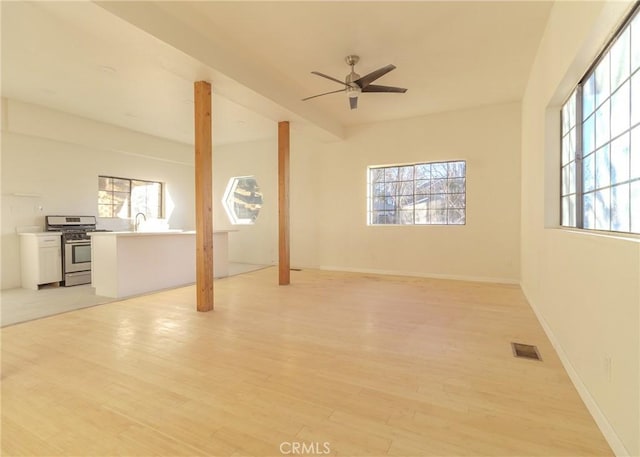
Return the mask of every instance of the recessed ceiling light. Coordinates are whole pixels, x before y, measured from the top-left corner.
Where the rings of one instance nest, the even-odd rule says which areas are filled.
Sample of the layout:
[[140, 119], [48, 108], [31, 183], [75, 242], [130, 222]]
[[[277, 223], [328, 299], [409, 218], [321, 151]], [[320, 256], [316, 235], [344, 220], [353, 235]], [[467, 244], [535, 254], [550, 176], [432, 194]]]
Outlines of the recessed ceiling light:
[[103, 71], [107, 73], [117, 73], [117, 71], [114, 67], [106, 65], [100, 65], [99, 68]]

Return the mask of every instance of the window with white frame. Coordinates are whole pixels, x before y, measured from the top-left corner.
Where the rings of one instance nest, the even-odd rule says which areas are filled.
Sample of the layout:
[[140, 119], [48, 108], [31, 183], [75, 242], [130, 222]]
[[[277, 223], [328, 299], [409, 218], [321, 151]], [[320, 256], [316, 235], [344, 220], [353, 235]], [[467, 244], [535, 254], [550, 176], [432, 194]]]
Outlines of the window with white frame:
[[235, 225], [244, 224], [254, 224], [259, 214], [264, 202], [262, 193], [258, 184], [254, 176], [230, 177], [222, 201], [223, 205], [231, 223]]
[[451, 161], [449, 162], [421, 163], [408, 165], [374, 166], [368, 168], [368, 225], [464, 225], [466, 221], [466, 161]]
[[562, 107], [561, 148], [561, 226], [626, 233], [640, 233], [640, 18], [636, 9], [624, 24]]
[[141, 211], [147, 218], [161, 218], [163, 214], [163, 183], [159, 182], [108, 176], [98, 176], [98, 216], [106, 218], [130, 218]]

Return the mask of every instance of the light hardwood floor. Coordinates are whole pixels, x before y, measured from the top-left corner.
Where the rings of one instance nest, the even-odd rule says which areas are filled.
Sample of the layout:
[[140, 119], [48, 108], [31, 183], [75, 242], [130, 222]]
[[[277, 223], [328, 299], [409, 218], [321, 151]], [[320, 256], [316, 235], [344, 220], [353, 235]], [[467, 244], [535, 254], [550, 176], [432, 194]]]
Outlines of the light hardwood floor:
[[[499, 456], [532, 455], [546, 456], [611, 455], [611, 451], [579, 397], [517, 286], [315, 271], [291, 272], [292, 285], [279, 288], [276, 267], [215, 282], [216, 311], [195, 313], [195, 287], [187, 287], [63, 314], [2, 329], [2, 455], [142, 455], [278, 456], [291, 451], [293, 442], [333, 455], [374, 456], [394, 455]], [[544, 362], [513, 358], [510, 341], [537, 344]]]

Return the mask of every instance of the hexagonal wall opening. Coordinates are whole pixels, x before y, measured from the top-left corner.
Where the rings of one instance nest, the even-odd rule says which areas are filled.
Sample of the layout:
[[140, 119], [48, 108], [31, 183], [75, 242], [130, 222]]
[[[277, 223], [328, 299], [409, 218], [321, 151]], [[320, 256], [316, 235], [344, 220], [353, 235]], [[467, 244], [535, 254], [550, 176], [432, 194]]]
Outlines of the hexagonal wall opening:
[[225, 210], [232, 224], [236, 225], [241, 224], [254, 224], [258, 216], [263, 205], [263, 197], [258, 184], [254, 176], [245, 176], [241, 177], [233, 177], [229, 180], [222, 202]]

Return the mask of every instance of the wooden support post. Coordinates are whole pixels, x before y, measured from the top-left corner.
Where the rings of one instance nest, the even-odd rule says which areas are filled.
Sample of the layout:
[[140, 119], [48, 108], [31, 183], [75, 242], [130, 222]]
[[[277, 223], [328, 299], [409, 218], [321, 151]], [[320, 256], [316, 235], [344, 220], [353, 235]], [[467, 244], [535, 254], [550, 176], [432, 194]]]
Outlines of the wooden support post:
[[290, 127], [288, 121], [283, 121], [278, 123], [278, 210], [279, 222], [278, 226], [279, 236], [279, 285], [286, 285], [290, 284], [290, 256], [289, 237], [290, 233], [289, 216], [289, 166], [290, 144]]
[[194, 85], [195, 125], [195, 194], [196, 226], [196, 272], [197, 310], [202, 312], [213, 310], [214, 300], [213, 281], [214, 277], [213, 264], [213, 246], [212, 173], [212, 128], [211, 105], [211, 84], [205, 81], [197, 81]]

